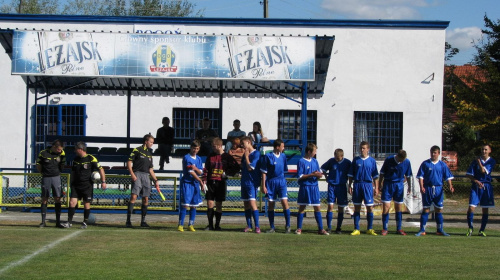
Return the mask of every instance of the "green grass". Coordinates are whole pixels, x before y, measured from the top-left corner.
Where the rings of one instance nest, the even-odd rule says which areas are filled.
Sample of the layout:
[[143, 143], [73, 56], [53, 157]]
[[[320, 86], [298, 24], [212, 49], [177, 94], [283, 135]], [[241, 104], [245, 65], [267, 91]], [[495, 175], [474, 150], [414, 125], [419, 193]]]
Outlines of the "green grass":
[[[461, 279], [466, 278], [497, 279], [500, 254], [500, 231], [488, 230], [488, 238], [474, 236], [466, 239], [464, 229], [446, 228], [452, 237], [440, 237], [432, 234], [422, 237], [389, 235], [385, 236], [349, 236], [347, 229], [344, 235], [317, 236], [314, 227], [306, 227], [303, 235], [267, 234], [247, 234], [240, 232], [241, 225], [227, 226], [223, 232], [205, 232], [200, 229], [196, 232], [176, 232], [173, 224], [153, 224], [151, 229], [126, 229], [118, 225], [104, 226], [91, 226], [87, 230], [46, 228], [42, 229], [25, 225], [4, 225], [0, 224], [0, 271], [11, 264], [74, 232], [81, 233], [39, 254], [22, 264], [0, 272], [0, 279], [191, 279], [320, 279]], [[408, 229], [409, 233], [415, 233], [416, 229]]]

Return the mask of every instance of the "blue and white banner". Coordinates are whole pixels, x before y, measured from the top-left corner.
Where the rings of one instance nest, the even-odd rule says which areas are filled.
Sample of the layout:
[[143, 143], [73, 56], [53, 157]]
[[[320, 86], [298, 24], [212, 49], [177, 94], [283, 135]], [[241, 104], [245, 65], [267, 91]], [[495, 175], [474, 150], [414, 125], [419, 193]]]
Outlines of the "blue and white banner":
[[119, 77], [153, 77], [176, 78], [221, 79], [264, 80], [290, 80], [313, 81], [315, 66], [315, 37], [231, 36], [212, 36], [149, 34], [126, 34], [59, 32], [15, 31], [13, 41], [12, 74], [29, 75], [74, 76], [96, 77], [100, 76]]

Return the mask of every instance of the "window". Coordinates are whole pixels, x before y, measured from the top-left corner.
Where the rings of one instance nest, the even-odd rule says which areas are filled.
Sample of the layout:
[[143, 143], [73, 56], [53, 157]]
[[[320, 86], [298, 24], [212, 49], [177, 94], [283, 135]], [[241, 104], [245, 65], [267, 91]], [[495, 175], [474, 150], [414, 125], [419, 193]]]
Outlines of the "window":
[[[300, 125], [301, 121], [301, 110], [278, 110], [278, 138], [285, 140], [301, 140], [301, 129]], [[317, 123], [317, 111], [307, 111], [307, 141], [316, 143], [317, 137], [316, 133]]]
[[356, 156], [360, 154], [359, 145], [361, 141], [368, 141], [370, 145], [370, 155], [376, 159], [381, 160], [390, 155], [397, 153], [398, 150], [402, 148], [403, 118], [403, 112], [354, 112], [354, 133], [353, 146], [354, 155]]
[[218, 115], [218, 109], [194, 108], [173, 108], [173, 119], [172, 124], [175, 131], [175, 139], [187, 139], [189, 140], [194, 139], [196, 131], [202, 128], [201, 120], [206, 117], [211, 120], [211, 128], [217, 132], [220, 126]]
[[[36, 105], [36, 112], [35, 139], [36, 143], [35, 156], [38, 155], [39, 151], [45, 148], [45, 135], [83, 136], [86, 136], [86, 109], [85, 105], [77, 105], [73, 104], [69, 105], [65, 104], [66, 105]], [[65, 143], [65, 145], [74, 145], [74, 143]]]

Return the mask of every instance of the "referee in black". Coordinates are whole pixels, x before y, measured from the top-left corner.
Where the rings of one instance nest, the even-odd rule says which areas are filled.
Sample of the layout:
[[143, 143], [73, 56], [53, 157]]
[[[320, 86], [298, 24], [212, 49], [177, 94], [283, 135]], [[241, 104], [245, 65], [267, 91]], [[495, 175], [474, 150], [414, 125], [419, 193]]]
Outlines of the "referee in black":
[[71, 186], [70, 205], [68, 211], [68, 222], [62, 225], [68, 228], [72, 226], [73, 217], [76, 211], [78, 200], [83, 200], [84, 204], [84, 219], [81, 228], [85, 229], [87, 228], [88, 220], [90, 213], [90, 205], [93, 199], [93, 186], [92, 175], [94, 171], [99, 172], [101, 180], [102, 189], [106, 189], [106, 179], [104, 170], [98, 161], [93, 155], [87, 154], [87, 148], [85, 142], [78, 142], [75, 147], [75, 152], [76, 156], [72, 163], [71, 182]]
[[40, 152], [37, 159], [36, 164], [37, 171], [42, 174], [41, 199], [42, 199], [41, 208], [41, 213], [42, 221], [39, 226], [41, 228], [46, 227], [46, 220], [47, 204], [51, 191], [54, 198], [56, 219], [56, 227], [63, 228], [65, 227], [60, 223], [61, 206], [62, 188], [60, 175], [64, 167], [66, 160], [65, 153], [63, 149], [63, 143], [59, 140], [55, 140], [52, 144], [50, 148], [45, 149]]
[[134, 149], [131, 154], [127, 162], [127, 168], [131, 176], [132, 182], [132, 188], [130, 201], [128, 205], [126, 227], [132, 228], [131, 215], [133, 211], [134, 204], [138, 196], [142, 196], [141, 217], [141, 227], [150, 227], [146, 222], [146, 217], [148, 205], [148, 198], [151, 192], [151, 187], [150, 176], [154, 180], [156, 189], [159, 189], [159, 183], [153, 169], [153, 157], [150, 150], [154, 143], [154, 137], [150, 134], [148, 134], [143, 137], [143, 145]]

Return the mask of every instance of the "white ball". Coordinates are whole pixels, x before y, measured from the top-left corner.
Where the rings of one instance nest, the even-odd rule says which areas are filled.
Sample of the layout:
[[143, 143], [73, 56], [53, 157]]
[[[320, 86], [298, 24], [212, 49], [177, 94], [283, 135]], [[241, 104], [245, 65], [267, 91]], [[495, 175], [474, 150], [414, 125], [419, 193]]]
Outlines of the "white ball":
[[100, 173], [98, 171], [94, 171], [91, 176], [92, 181], [95, 183], [99, 182], [101, 179]]

